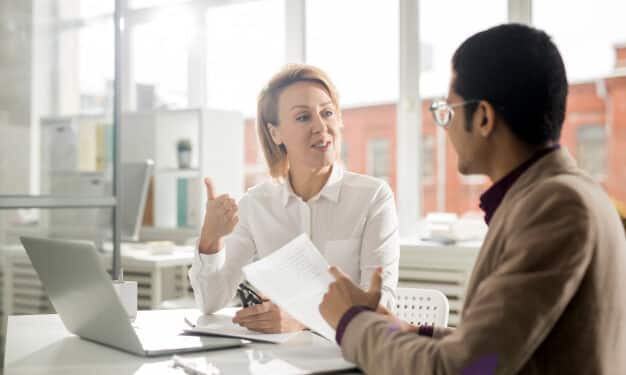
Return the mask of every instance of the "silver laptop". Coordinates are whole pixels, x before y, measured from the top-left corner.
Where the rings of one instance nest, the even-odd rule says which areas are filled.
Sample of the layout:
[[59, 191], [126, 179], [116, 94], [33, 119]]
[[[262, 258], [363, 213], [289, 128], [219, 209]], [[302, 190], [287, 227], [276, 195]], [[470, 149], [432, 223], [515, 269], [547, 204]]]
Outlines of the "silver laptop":
[[68, 330], [82, 338], [142, 356], [156, 356], [174, 353], [235, 347], [243, 345], [240, 339], [217, 337], [180, 335], [176, 331], [174, 326], [166, 330], [160, 330], [156, 325], [138, 326], [132, 324], [112, 285], [112, 280], [103, 267], [93, 244], [89, 242], [45, 239], [39, 238], [21, 237], [22, 243], [55, 309]]

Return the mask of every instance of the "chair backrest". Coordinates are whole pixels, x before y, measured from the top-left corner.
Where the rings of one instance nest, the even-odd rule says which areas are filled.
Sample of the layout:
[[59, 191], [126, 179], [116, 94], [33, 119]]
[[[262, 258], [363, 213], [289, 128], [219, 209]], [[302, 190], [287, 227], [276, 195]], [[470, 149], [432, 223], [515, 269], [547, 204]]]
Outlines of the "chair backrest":
[[449, 313], [449, 305], [447, 297], [439, 291], [434, 289], [402, 288], [397, 288], [397, 292], [396, 307], [394, 312], [396, 316], [413, 325], [432, 325], [440, 327], [446, 327], [448, 323]]

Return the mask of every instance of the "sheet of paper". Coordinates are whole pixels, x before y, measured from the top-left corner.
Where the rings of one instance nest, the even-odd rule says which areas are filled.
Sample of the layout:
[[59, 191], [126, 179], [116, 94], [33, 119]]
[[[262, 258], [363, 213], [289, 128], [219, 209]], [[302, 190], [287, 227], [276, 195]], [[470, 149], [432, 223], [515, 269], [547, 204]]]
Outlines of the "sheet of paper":
[[275, 343], [283, 343], [295, 336], [300, 332], [276, 334], [268, 334], [252, 331], [244, 327], [242, 327], [232, 322], [234, 311], [228, 313], [220, 312], [210, 315], [190, 316], [185, 319], [196, 327], [184, 329], [184, 333], [202, 334], [240, 338], [256, 341]]
[[246, 279], [262, 293], [297, 320], [328, 339], [334, 341], [335, 331], [323, 318], [319, 312], [319, 305], [330, 284], [334, 279], [328, 271], [328, 264], [324, 258], [306, 234], [302, 234], [278, 250], [266, 257], [243, 268]]

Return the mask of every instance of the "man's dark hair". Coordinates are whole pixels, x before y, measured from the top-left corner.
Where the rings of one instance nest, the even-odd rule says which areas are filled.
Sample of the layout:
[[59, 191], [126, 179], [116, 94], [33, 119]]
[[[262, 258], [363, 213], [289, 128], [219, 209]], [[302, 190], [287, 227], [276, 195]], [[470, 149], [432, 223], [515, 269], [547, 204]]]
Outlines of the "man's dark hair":
[[[529, 145], [539, 145], [559, 139], [565, 114], [568, 85], [564, 65], [559, 51], [548, 35], [543, 31], [521, 24], [503, 24], [475, 34], [463, 42], [453, 55], [452, 64], [456, 77], [453, 83], [453, 89], [466, 100], [484, 100], [490, 102], [518, 139]], [[466, 105], [466, 122], [470, 128], [472, 117], [477, 108], [477, 104]]]

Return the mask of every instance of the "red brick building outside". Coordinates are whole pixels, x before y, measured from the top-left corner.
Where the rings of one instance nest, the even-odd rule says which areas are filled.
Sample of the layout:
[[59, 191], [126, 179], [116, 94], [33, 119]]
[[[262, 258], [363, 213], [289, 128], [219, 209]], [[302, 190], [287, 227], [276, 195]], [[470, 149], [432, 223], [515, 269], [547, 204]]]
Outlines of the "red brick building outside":
[[[626, 203], [626, 45], [616, 47], [616, 66], [612, 75], [590, 82], [571, 83], [561, 142], [578, 161], [579, 165], [585, 169], [602, 184], [613, 199]], [[375, 175], [386, 179], [396, 192], [396, 105], [392, 103], [342, 109], [344, 123], [342, 159], [349, 170], [360, 173]], [[461, 213], [478, 210], [479, 195], [492, 183], [485, 178], [476, 176], [461, 176], [456, 170], [456, 156], [450, 143], [446, 138], [445, 183], [445, 211]], [[437, 211], [437, 130], [428, 109], [433, 99], [424, 99], [422, 103], [422, 140], [423, 144], [422, 213]], [[267, 177], [263, 156], [259, 149], [253, 119], [246, 122], [245, 156], [246, 166], [246, 183], [248, 187]]]

